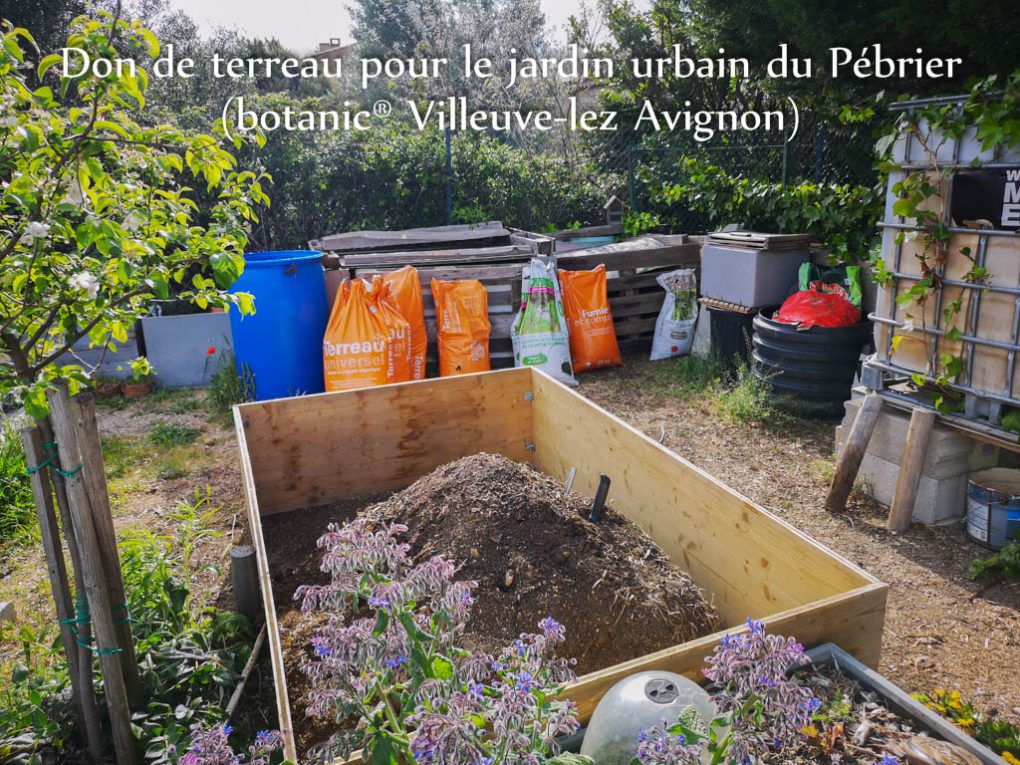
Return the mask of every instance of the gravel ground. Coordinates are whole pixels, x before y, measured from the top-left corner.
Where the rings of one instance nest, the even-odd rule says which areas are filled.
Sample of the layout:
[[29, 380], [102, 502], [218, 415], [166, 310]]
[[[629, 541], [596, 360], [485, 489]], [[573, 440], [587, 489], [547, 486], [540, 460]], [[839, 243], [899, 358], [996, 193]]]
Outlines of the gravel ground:
[[707, 393], [677, 396], [664, 388], [662, 370], [645, 361], [628, 359], [626, 367], [582, 376], [580, 392], [708, 472], [854, 562], [890, 585], [880, 670], [910, 693], [943, 688], [958, 689], [983, 712], [1020, 723], [1020, 583], [999, 584], [982, 591], [980, 585], [964, 578], [970, 562], [989, 553], [968, 539], [961, 524], [936, 528], [914, 525], [906, 534], [892, 535], [884, 529], [887, 510], [855, 491], [845, 515], [833, 515], [822, 508], [833, 466], [834, 422], [776, 419], [758, 423], [734, 422], [721, 414], [717, 402]]

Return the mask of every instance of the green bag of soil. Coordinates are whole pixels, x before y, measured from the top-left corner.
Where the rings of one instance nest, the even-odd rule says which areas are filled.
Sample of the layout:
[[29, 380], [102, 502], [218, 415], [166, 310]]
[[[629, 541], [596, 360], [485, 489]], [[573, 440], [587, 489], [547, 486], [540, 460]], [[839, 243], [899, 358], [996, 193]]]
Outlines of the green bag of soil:
[[554, 258], [536, 257], [522, 271], [522, 302], [511, 328], [511, 336], [515, 366], [520, 367], [528, 366], [540, 368], [561, 382], [574, 387], [577, 383], [573, 375], [566, 322]]

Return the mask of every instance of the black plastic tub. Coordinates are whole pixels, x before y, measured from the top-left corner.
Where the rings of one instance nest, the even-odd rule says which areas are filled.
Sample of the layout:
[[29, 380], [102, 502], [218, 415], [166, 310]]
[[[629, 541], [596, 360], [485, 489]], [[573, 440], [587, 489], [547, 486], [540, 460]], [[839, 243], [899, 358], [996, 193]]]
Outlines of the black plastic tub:
[[[749, 365], [751, 358], [754, 313], [742, 313], [706, 305], [709, 312], [711, 349], [730, 372], [734, 371], [738, 365]], [[773, 313], [773, 308], [761, 309], [769, 313]]]
[[842, 403], [848, 400], [862, 350], [872, 337], [872, 324], [868, 320], [849, 327], [831, 328], [814, 327], [802, 331], [795, 326], [774, 321], [763, 312], [753, 317], [752, 368], [754, 375], [769, 384], [774, 392], [800, 409], [808, 409], [820, 415], [840, 416], [843, 411]]

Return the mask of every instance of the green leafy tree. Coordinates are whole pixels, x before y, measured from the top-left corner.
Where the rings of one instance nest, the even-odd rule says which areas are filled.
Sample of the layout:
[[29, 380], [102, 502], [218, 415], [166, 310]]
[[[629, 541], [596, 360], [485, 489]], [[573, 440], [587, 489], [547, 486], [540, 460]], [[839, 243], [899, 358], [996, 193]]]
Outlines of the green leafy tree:
[[[117, 347], [136, 318], [146, 313], [149, 300], [169, 298], [171, 290], [202, 307], [236, 305], [242, 313], [254, 310], [251, 295], [227, 293], [243, 269], [248, 227], [256, 220], [256, 209], [268, 201], [256, 173], [236, 170], [235, 159], [218, 136], [139, 124], [138, 115], [146, 104], [147, 73], [140, 64], [93, 71], [76, 79], [61, 76], [59, 54], [45, 55], [33, 66], [34, 40], [24, 28], [6, 28], [0, 53], [0, 178], [5, 179], [0, 194], [0, 352], [0, 394], [16, 396], [34, 417], [46, 414], [45, 388], [57, 379], [67, 379], [74, 390], [89, 374], [81, 365], [56, 363], [85, 336], [96, 346]], [[149, 61], [160, 51], [156, 37], [139, 23], [101, 10], [96, 16], [75, 19], [66, 45], [84, 50], [93, 59]], [[196, 205], [189, 182], [204, 186], [205, 210]], [[26, 81], [33, 73], [42, 84], [33, 90]]]
[[37, 45], [44, 50], [54, 50], [62, 46], [67, 35], [67, 31], [73, 19], [85, 11], [86, 5], [85, 0], [0, 0], [0, 19], [6, 19], [15, 26], [31, 30]]

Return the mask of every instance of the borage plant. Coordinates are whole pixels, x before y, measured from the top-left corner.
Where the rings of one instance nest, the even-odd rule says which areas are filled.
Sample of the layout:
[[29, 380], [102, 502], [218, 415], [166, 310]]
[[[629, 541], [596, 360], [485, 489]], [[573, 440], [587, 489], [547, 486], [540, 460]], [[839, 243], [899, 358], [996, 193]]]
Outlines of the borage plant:
[[642, 732], [639, 737], [637, 756], [631, 765], [690, 765], [732, 763], [743, 765], [753, 762], [753, 758], [768, 751], [779, 751], [794, 742], [820, 704], [810, 690], [788, 675], [788, 669], [808, 663], [803, 647], [792, 638], [766, 634], [763, 623], [748, 619], [749, 632], [738, 635], [726, 635], [707, 660], [703, 673], [708, 680], [718, 715], [706, 725], [692, 707], [684, 710], [675, 725], [665, 723]]
[[303, 667], [313, 682], [309, 714], [349, 725], [316, 754], [346, 755], [361, 746], [375, 765], [415, 762], [425, 765], [451, 765], [455, 763], [524, 763], [538, 765], [559, 761], [557, 737], [574, 732], [579, 726], [573, 703], [556, 697], [573, 677], [573, 660], [556, 657], [556, 646], [564, 641], [564, 628], [550, 617], [542, 620], [539, 634], [523, 634], [495, 657], [458, 647], [472, 605], [475, 582], [454, 580], [455, 564], [438, 556], [415, 565], [409, 555], [409, 546], [397, 540], [407, 527], [395, 524], [374, 531], [361, 519], [341, 527], [332, 523], [317, 544], [325, 550], [321, 569], [331, 575], [330, 584], [298, 588], [304, 611], [325, 611], [329, 619], [313, 638], [315, 657]]

